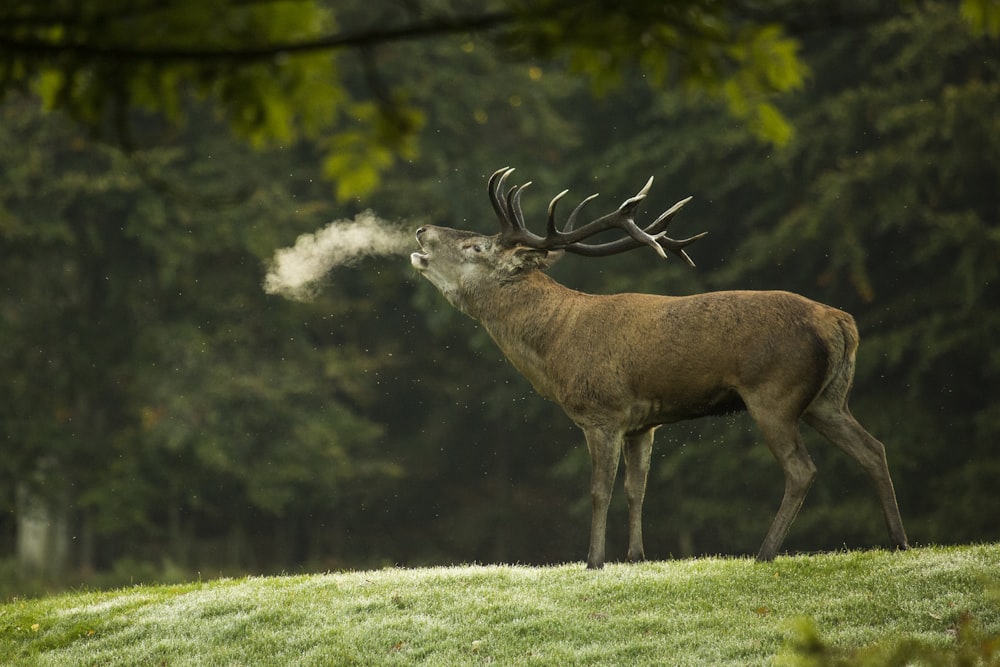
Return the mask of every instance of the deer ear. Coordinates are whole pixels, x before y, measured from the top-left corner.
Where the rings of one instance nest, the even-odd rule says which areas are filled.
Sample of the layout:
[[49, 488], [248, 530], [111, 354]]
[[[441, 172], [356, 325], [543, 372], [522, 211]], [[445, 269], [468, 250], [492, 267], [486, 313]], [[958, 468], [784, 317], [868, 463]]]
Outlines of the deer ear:
[[565, 254], [563, 250], [551, 251], [542, 250], [519, 245], [512, 249], [513, 264], [519, 270], [527, 270], [538, 269], [543, 271], [547, 269]]
[[543, 263], [538, 267], [545, 270], [564, 257], [566, 253], [564, 250], [555, 250], [553, 251], [547, 251]]

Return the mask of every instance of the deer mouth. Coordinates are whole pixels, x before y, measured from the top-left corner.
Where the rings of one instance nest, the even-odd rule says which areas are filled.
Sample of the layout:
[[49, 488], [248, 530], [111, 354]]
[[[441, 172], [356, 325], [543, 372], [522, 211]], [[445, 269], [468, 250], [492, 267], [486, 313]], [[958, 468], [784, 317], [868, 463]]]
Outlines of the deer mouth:
[[421, 242], [421, 236], [425, 229], [421, 228], [416, 231], [416, 239], [419, 246], [420, 246], [421, 252], [414, 252], [410, 255], [412, 267], [420, 271], [426, 269], [428, 265], [429, 254], [425, 250]]

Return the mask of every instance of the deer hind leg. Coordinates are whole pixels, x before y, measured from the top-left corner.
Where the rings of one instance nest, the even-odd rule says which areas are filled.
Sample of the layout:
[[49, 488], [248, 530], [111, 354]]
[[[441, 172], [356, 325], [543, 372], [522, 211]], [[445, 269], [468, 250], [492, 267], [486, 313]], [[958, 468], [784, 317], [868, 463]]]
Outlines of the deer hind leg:
[[654, 429], [649, 429], [644, 431], [626, 436], [623, 449], [625, 465], [625, 490], [629, 511], [629, 543], [627, 555], [628, 560], [632, 562], [645, 560], [642, 537], [642, 508], [650, 465]]
[[903, 526], [886, 458], [884, 445], [864, 429], [851, 414], [844, 400], [822, 394], [803, 416], [804, 421], [859, 463], [869, 476], [876, 488], [890, 540], [896, 548], [902, 550], [908, 548], [908, 541]]
[[798, 419], [782, 417], [772, 412], [754, 411], [751, 406], [751, 413], [762, 432], [769, 449], [781, 466], [785, 476], [785, 485], [784, 494], [777, 513], [768, 531], [757, 555], [758, 561], [769, 561], [774, 559], [789, 529], [800, 509], [816, 474], [816, 468], [804, 446], [798, 426]]
[[592, 515], [590, 541], [587, 562], [588, 569], [600, 569], [604, 566], [607, 516], [622, 449], [622, 434], [597, 428], [589, 428], [584, 430], [592, 464], [591, 479]]

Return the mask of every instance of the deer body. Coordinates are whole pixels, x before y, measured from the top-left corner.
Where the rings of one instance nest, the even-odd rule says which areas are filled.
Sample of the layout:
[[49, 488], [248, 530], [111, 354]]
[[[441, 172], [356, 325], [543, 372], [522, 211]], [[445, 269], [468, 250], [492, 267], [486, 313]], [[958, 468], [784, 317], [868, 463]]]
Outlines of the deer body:
[[643, 559], [641, 514], [655, 429], [670, 422], [748, 409], [785, 474], [785, 495], [757, 557], [763, 561], [774, 558], [817, 472], [798, 434], [799, 420], [804, 420], [861, 464], [875, 483], [890, 537], [897, 549], [907, 545], [882, 445], [856, 422], [846, 408], [859, 336], [849, 314], [787, 292], [728, 291], [678, 297], [638, 294], [590, 295], [564, 287], [541, 272], [565, 249], [534, 248], [470, 232], [427, 226], [416, 233], [423, 252], [413, 254], [412, 263], [455, 306], [481, 323], [510, 361], [541, 394], [557, 402], [585, 434], [592, 463], [591, 497], [593, 506], [588, 566], [597, 569], [604, 563], [606, 515], [620, 459], [625, 458], [625, 490], [629, 505], [629, 560]]
[[[497, 285], [491, 294], [483, 294], [476, 316], [506, 356], [540, 394], [559, 403], [578, 426], [618, 421], [628, 432], [693, 418], [746, 409], [740, 396], [756, 388], [795, 377], [797, 386], [805, 376], [816, 379], [805, 391], [815, 397], [831, 363], [847, 354], [842, 327], [854, 327], [850, 315], [787, 292], [719, 292], [682, 297], [641, 294], [589, 295], [565, 288], [538, 271], [516, 284]], [[822, 322], [830, 338], [822, 339], [814, 335], [813, 325]], [[731, 343], [720, 349], [720, 339]], [[828, 349], [828, 341], [840, 348]]]

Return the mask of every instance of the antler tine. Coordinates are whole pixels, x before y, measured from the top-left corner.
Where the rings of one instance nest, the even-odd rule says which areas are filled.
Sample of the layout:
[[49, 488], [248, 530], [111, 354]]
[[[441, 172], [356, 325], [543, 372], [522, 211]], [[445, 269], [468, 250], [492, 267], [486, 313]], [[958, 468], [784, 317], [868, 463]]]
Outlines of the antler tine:
[[667, 226], [672, 219], [682, 208], [694, 198], [690, 196], [677, 202], [666, 211], [660, 214], [654, 222], [649, 225], [645, 231], [651, 234], [665, 230]]
[[507, 206], [515, 228], [522, 230], [526, 229], [523, 213], [520, 203], [521, 194], [524, 189], [530, 186], [533, 182], [529, 181], [522, 185], [514, 187], [508, 192], [507, 199]]
[[521, 192], [532, 183], [511, 186], [505, 194], [504, 190], [507, 177], [514, 172], [514, 168], [505, 168], [493, 172], [490, 178], [488, 186], [490, 199], [500, 225], [500, 238], [503, 243], [509, 245], [521, 244], [540, 248], [544, 248], [544, 239], [530, 232], [526, 228], [520, 202]]
[[[695, 263], [686, 252], [684, 248], [707, 235], [707, 231], [679, 241], [665, 236], [663, 229], [682, 207], [693, 198], [689, 197], [676, 203], [642, 231], [652, 236], [660, 247], [677, 255], [690, 266], [694, 267]], [[616, 254], [640, 247], [646, 243], [630, 237], [602, 244], [587, 244], [579, 243], [570, 248], [566, 251], [585, 256], [598, 257]]]
[[578, 230], [572, 230], [576, 215], [584, 204], [597, 195], [586, 198], [572, 213], [566, 227], [566, 231], [558, 235], [559, 241], [564, 244], [575, 244], [602, 231], [615, 227], [620, 227], [629, 233], [634, 239], [652, 246], [662, 255], [664, 251], [656, 244], [654, 239], [637, 226], [632, 218], [632, 213], [637, 205], [646, 198], [653, 181], [652, 176], [637, 194], [623, 202], [615, 212], [608, 214], [588, 223]]
[[[630, 237], [602, 244], [579, 244], [565, 248], [566, 251], [583, 256], [594, 257], [601, 257], [617, 254], [641, 247], [645, 244]], [[657, 242], [667, 250], [677, 255], [691, 267], [696, 265], [684, 249], [688, 245], [706, 236], [709, 232], [704, 232], [689, 238], [681, 240], [660, 238]], [[670, 242], [669, 245], [663, 245], [664, 242]]]
[[600, 193], [594, 193], [581, 201], [574, 209], [568, 217], [564, 230], [566, 232], [571, 232], [574, 228], [577, 216], [585, 205], [592, 200], [598, 197]]
[[658, 239], [659, 243], [663, 244], [665, 248], [680, 257], [691, 267], [695, 267], [695, 264], [687, 253], [684, 248], [708, 234], [708, 232], [704, 232], [682, 240], [676, 240], [665, 237]]
[[550, 202], [547, 213], [548, 213], [547, 220], [547, 236], [554, 236], [557, 232], [555, 221], [555, 211], [558, 201], [567, 194], [568, 194], [569, 190], [565, 189], [554, 197]]
[[506, 178], [514, 171], [514, 168], [505, 167], [493, 173], [489, 179], [488, 188], [490, 200], [501, 228], [501, 232], [505, 233], [514, 226], [510, 219], [509, 213], [501, 196]]
[[[660, 215], [644, 229], [638, 227], [632, 218], [632, 211], [647, 196], [653, 181], [651, 177], [642, 189], [634, 196], [622, 203], [618, 210], [589, 223], [575, 234], [571, 235], [566, 233], [560, 235], [566, 251], [587, 256], [605, 256], [619, 253], [646, 245], [652, 247], [662, 258], [666, 258], [665, 250], [674, 253], [690, 266], [696, 266], [684, 248], [708, 234], [705, 232], [686, 239], [678, 240], [667, 237], [665, 230], [670, 221], [693, 197], [688, 197], [676, 203]], [[577, 241], [577, 235], [589, 236], [588, 230], [593, 229], [595, 233], [612, 227], [619, 227], [628, 233], [629, 237], [602, 244], [588, 244]], [[588, 197], [573, 213], [577, 213]], [[568, 222], [567, 229], [571, 228]]]
[[514, 193], [517, 189], [518, 186], [512, 185], [505, 193], [502, 200], [507, 220], [511, 223], [514, 228], [517, 228], [516, 221], [512, 213], [512, 208], [511, 201]]
[[644, 199], [648, 194], [652, 186], [654, 179], [651, 175], [643, 187], [635, 196], [625, 201], [620, 207], [620, 211], [631, 205], [632, 208]]
[[491, 195], [495, 193], [498, 180], [508, 171], [513, 171], [513, 168], [507, 167], [502, 167], [494, 172], [490, 177], [488, 183], [488, 188]]

